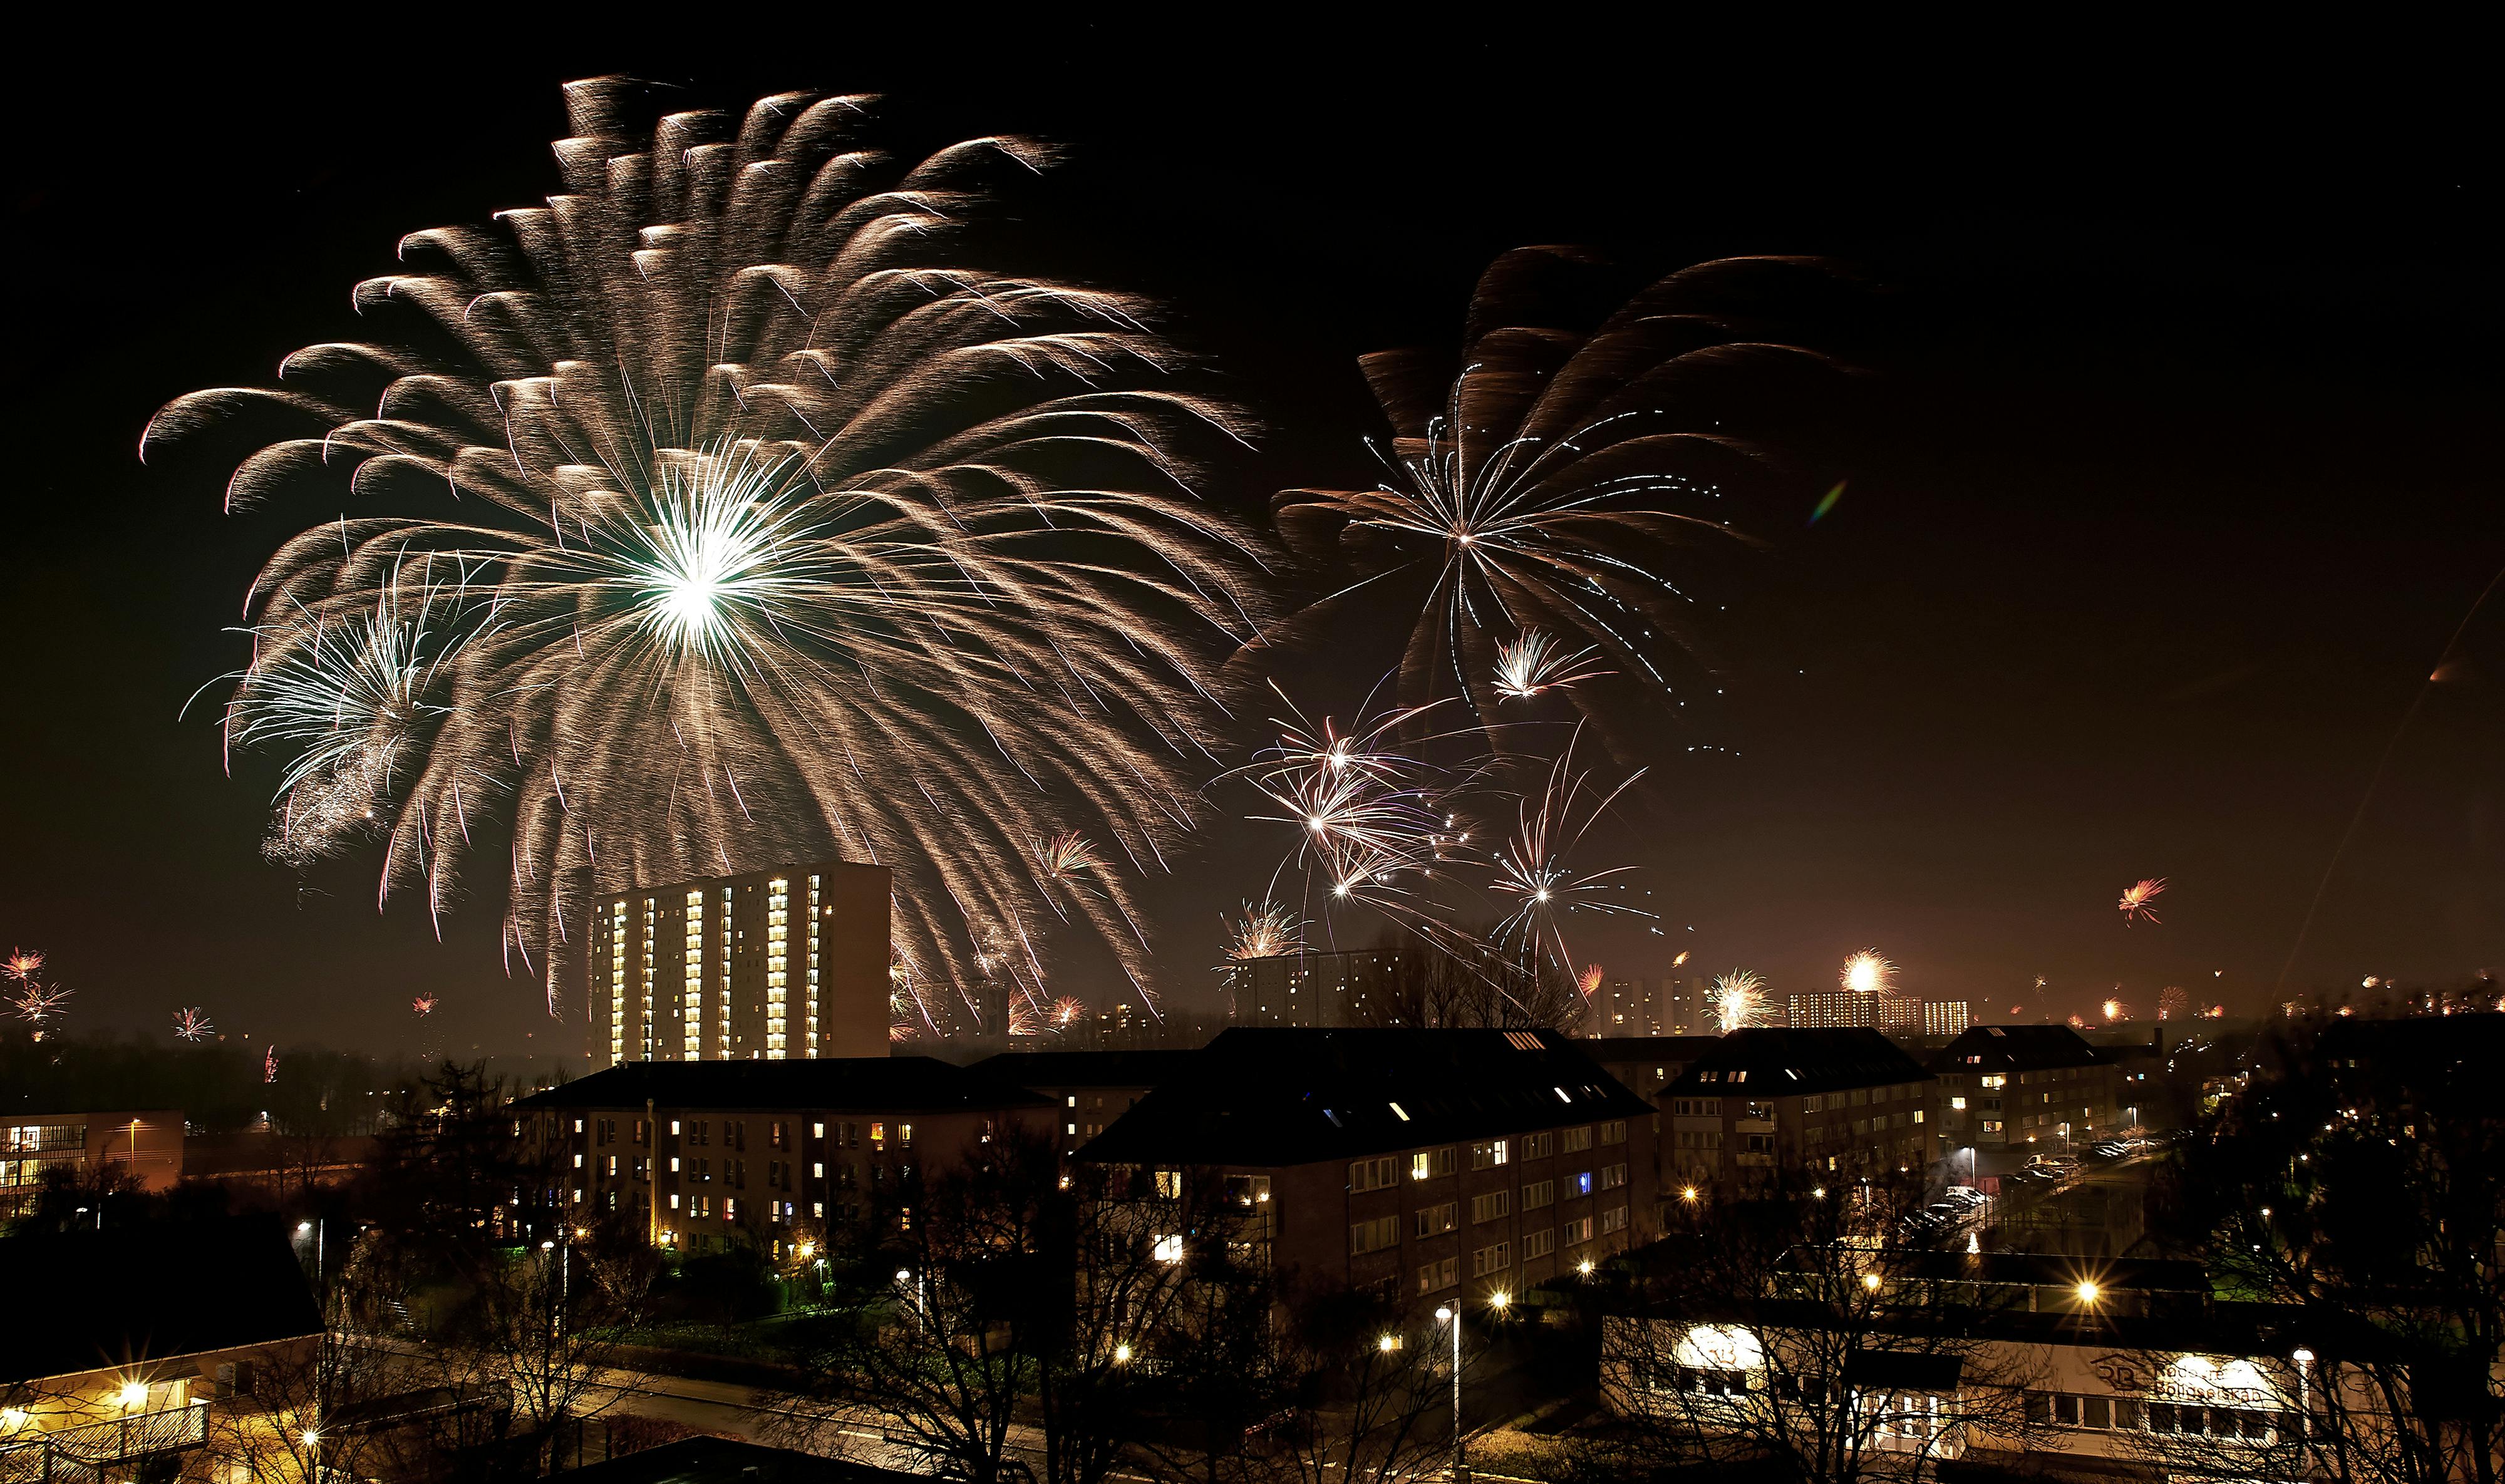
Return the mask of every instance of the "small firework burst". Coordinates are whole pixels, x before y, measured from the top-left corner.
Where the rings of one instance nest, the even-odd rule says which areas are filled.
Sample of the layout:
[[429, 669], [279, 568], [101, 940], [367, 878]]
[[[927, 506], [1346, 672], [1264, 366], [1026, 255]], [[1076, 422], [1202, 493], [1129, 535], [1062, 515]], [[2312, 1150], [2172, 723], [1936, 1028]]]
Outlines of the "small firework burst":
[[918, 1028], [910, 1022], [900, 1021], [891, 1023], [890, 1038], [892, 1043], [909, 1042], [917, 1039]]
[[1690, 955], [1688, 951], [1683, 950], [1676, 955], [1672, 962], [1673, 969], [1683, 967]]
[[1587, 648], [1569, 653], [1547, 633], [1535, 627], [1525, 629], [1518, 639], [1497, 643], [1496, 692], [1501, 699], [1530, 700], [1546, 691], [1613, 673], [1598, 667], [1598, 650]]
[[2066, 1023], [2073, 1029], [2084, 1029], [2088, 1026], [2085, 1018], [2079, 1014], [2073, 1013], [2067, 1017]]
[[2129, 1019], [2129, 1007], [2117, 998], [2108, 998], [2102, 1002], [2100, 1008], [2103, 1018], [2110, 1023]]
[[2142, 918], [2153, 925], [2162, 921], [2150, 905], [2154, 898], [2164, 893], [2167, 888], [2166, 878], [2147, 878], [2138, 881], [2123, 892], [2118, 906], [2128, 924]]
[[274, 1083], [279, 1063], [273, 1042], [265, 1050], [265, 1084]]
[[1086, 837], [1075, 831], [1063, 831], [1046, 838], [1036, 838], [1030, 844], [1041, 882], [1090, 892], [1092, 888], [1083, 877], [1104, 872], [1107, 865]]
[[1245, 901], [1241, 914], [1229, 923], [1225, 956], [1234, 963], [1293, 953], [1304, 947], [1303, 922], [1290, 907], [1273, 901], [1265, 901], [1258, 908]]
[[2181, 987], [2169, 985], [2163, 988], [2159, 996], [2157, 1015], [2161, 1021], [2183, 1017], [2189, 1005], [2188, 996]]
[[1717, 976], [1714, 982], [1711, 999], [1720, 1031], [1727, 1033], [1752, 1024], [1762, 1006], [1764, 982], [1756, 973], [1743, 970], [1735, 970]]
[[1896, 967], [1874, 949], [1865, 949], [1849, 957], [1840, 971], [1839, 981], [1843, 988], [1853, 993], [1882, 993], [1891, 988]]
[[420, 994], [412, 999], [410, 1006], [412, 1013], [421, 1018], [430, 1016], [439, 1005], [439, 998], [431, 994]]
[[1588, 999], [1600, 989], [1604, 976], [1603, 966], [1596, 964], [1586, 967], [1577, 980], [1578, 988], [1583, 996]]
[[66, 1002], [76, 992], [57, 985], [31, 979], [22, 982], [19, 991], [11, 1003], [14, 1014], [37, 1027], [66, 1012]]
[[173, 1032], [180, 1040], [195, 1042], [204, 1041], [214, 1035], [214, 1027], [203, 1007], [185, 1007], [173, 1013]]
[[0, 972], [22, 986], [32, 985], [46, 963], [46, 955], [43, 951], [13, 948], [11, 955], [4, 961], [0, 961]]
[[1641, 768], [1605, 792], [1593, 782], [1591, 772], [1574, 770], [1574, 752], [1583, 731], [1579, 723], [1564, 751], [1552, 763], [1544, 786], [1537, 795], [1521, 799], [1517, 829], [1510, 845], [1495, 851], [1492, 890], [1499, 899], [1511, 898], [1515, 905], [1492, 935], [1496, 943], [1519, 943], [1563, 968], [1573, 962], [1560, 921], [1570, 910], [1652, 919], [1656, 914], [1623, 900], [1623, 876], [1638, 867], [1620, 865], [1590, 871], [1570, 864], [1570, 856], [1619, 796], [1644, 776]]
[[1043, 1028], [1042, 1019], [1034, 1007], [1023, 998], [1012, 1000], [1009, 1007], [1007, 1032], [1012, 1037], [1032, 1037], [1041, 1034]]
[[1086, 1005], [1074, 997], [1065, 996], [1054, 1001], [1049, 1009], [1048, 1019], [1055, 1030], [1065, 1030], [1077, 1024], [1085, 1018], [1088, 1012]]

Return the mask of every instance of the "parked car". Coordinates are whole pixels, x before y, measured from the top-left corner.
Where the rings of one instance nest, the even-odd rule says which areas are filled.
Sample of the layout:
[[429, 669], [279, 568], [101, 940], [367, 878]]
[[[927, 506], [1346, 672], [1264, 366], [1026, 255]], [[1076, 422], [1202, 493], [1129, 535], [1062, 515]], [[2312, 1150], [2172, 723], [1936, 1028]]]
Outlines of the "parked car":
[[1952, 1185], [1943, 1192], [1944, 1200], [1958, 1205], [1968, 1211], [1979, 1209], [1990, 1199], [1971, 1186]]

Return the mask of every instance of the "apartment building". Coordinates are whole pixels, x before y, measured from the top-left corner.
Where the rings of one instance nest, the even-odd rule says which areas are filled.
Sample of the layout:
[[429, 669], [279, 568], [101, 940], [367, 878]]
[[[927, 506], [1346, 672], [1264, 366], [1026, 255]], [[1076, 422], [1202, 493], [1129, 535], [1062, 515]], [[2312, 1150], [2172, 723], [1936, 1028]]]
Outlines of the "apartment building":
[[586, 997], [595, 1037], [605, 1027], [606, 1039], [584, 1048], [596, 1064], [670, 1061], [770, 1061], [884, 1055], [889, 1042], [891, 873], [886, 866], [827, 861], [645, 888], [596, 898], [586, 935]]
[[1610, 1317], [1603, 1323], [1603, 1400], [1621, 1417], [1753, 1444], [1817, 1427], [1797, 1398], [1831, 1390], [1849, 1398], [1858, 1452], [1910, 1455], [1967, 1478], [2293, 1479], [2322, 1476], [2321, 1459], [2308, 1457], [2309, 1416], [2322, 1418], [2327, 1388], [2338, 1388], [2346, 1425], [2369, 1421], [2377, 1400], [2314, 1353], [2331, 1353], [2316, 1320], [2289, 1307], [2217, 1300], [2198, 1263], [1895, 1251], [1873, 1257], [1866, 1280], [1878, 1297], [1846, 1333], [1820, 1325], [1847, 1308], [1786, 1291], [1780, 1277], [1756, 1304], [1706, 1314], [1664, 1309]]
[[106, 1480], [202, 1477], [199, 1453], [209, 1442], [212, 1405], [259, 1410], [240, 1398], [256, 1366], [305, 1363], [322, 1331], [321, 1316], [285, 1224], [273, 1216], [49, 1233], [0, 1240], [0, 1271], [12, 1275], [8, 1320], [0, 1334], [0, 1480]]
[[1220, 973], [1230, 993], [1231, 1020], [1238, 1026], [1346, 1027], [1391, 1022], [1383, 998], [1397, 959], [1393, 953], [1356, 950], [1305, 951], [1238, 961], [1223, 967]]
[[1665, 1114], [1661, 1181], [1664, 1189], [1689, 1186], [1738, 1194], [1793, 1172], [1851, 1175], [1921, 1169], [1929, 1164], [1934, 1078], [1875, 1028], [1751, 1028], [1720, 1037], [1652, 1099]]
[[1000, 1054], [975, 1063], [970, 1070], [1041, 1096], [1056, 1109], [1058, 1144], [1065, 1160], [1163, 1082], [1185, 1076], [1199, 1053], [1182, 1049], [1015, 1052]]
[[60, 1168], [82, 1184], [108, 1171], [136, 1181], [141, 1188], [156, 1193], [178, 1184], [184, 1171], [185, 1118], [178, 1109], [10, 1113], [0, 1125], [0, 1225], [16, 1219], [31, 1208], [49, 1169]]
[[1275, 1265], [1304, 1281], [1367, 1288], [1430, 1305], [1464, 1291], [1477, 1302], [1571, 1272], [1639, 1241], [1654, 1224], [1651, 1109], [1589, 1059], [1585, 1043], [1552, 1031], [1235, 1029], [1220, 1035], [1181, 1078], [1163, 1081], [1077, 1153], [1080, 1160], [1131, 1172], [1143, 1185], [1173, 1192], [1187, 1179], [1221, 1179], [1258, 1218], [1251, 1229]]
[[1934, 1129], [1938, 1156], [1973, 1150], [1972, 1176], [2006, 1174], [2029, 1153], [2059, 1151], [2112, 1135], [2137, 1121], [2124, 1078], [2110, 1053], [2099, 1050], [2069, 1027], [2055, 1024], [1971, 1027], [1931, 1056], [1928, 1066], [1939, 1080], [1940, 1107]]
[[888, 1214], [912, 1182], [1016, 1129], [1041, 1135], [1051, 1126], [1053, 1108], [1044, 1098], [992, 1077], [926, 1057], [885, 1057], [747, 1064], [630, 1062], [515, 1102], [516, 1127], [535, 1127], [551, 1171], [551, 1200], [580, 1221], [617, 1220], [644, 1227], [655, 1244], [709, 1251], [736, 1239], [756, 1240], [774, 1251]]
[[1581, 1048], [1621, 1083], [1648, 1102], [1663, 1088], [1682, 1075], [1687, 1067], [1718, 1042], [1720, 1036], [1709, 1034], [1692, 1036], [1607, 1037], [1582, 1043]]

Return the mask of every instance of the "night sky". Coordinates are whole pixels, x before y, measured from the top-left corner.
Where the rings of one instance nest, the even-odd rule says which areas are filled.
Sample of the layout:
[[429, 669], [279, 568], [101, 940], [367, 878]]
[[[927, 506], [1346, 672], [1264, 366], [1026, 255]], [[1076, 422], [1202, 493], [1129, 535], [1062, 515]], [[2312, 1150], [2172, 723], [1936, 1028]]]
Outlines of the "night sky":
[[[1795, 466], [1756, 508], [1769, 550], [1716, 571], [1719, 707], [1660, 737], [1644, 797], [1605, 847], [1641, 866], [1667, 936], [1594, 926], [1575, 948], [1617, 973], [1752, 967], [1781, 990], [1829, 984], [1845, 953], [1876, 945], [1917, 989], [2001, 1004], [2042, 972], [2062, 1012], [2175, 984], [2244, 1013], [2265, 1007], [2378, 759], [2505, 552], [2498, 442], [2498, 172], [2466, 98], [2444, 79], [2207, 58], [1992, 75], [1938, 62], [1862, 73], [1849, 45], [1811, 62], [1741, 40], [1667, 34], [1474, 41], [1287, 30], [1168, 45], [1092, 28], [968, 41], [956, 22], [734, 46], [723, 17], [691, 43], [656, 30], [527, 48], [323, 36], [319, 58], [205, 37], [120, 46], [102, 82], [66, 53], [18, 84], [9, 233], [7, 722], [0, 724], [0, 942], [50, 949], [81, 1026], [162, 1033], [176, 1006], [205, 1005], [224, 1030], [388, 1050], [410, 1043], [409, 996], [436, 991], [451, 1048], [574, 1049], [495, 951], [501, 881], [479, 879], [439, 946], [417, 901], [374, 913], [371, 855], [300, 878], [259, 858], [271, 771], [223, 772], [213, 701], [176, 713], [246, 653], [227, 624], [289, 517], [220, 514], [221, 464], [182, 453], [141, 467], [136, 435], [156, 406], [195, 386], [265, 381], [287, 349], [358, 333], [347, 297], [405, 231], [533, 202], [553, 187], [562, 80], [613, 70], [687, 85], [691, 107], [794, 87], [884, 91], [907, 139], [1029, 131], [1067, 146], [1071, 159], [1028, 207], [1034, 266], [1149, 293], [1171, 308], [1167, 327], [1267, 429], [1255, 453], [1215, 474], [1210, 499], [1253, 512], [1279, 487], [1364, 480], [1374, 415], [1354, 358], [1387, 345], [1455, 343], [1473, 278], [1499, 251], [1535, 241], [1595, 246], [1635, 285], [1681, 264], [1732, 253], [1817, 254], [1853, 287], [1792, 330], [1861, 369], [1845, 387], [1759, 412]], [[2403, 736], [2285, 983], [2292, 991], [2384, 975], [2443, 985], [2505, 964], [2505, 593], [2480, 613]], [[1230, 829], [1153, 898], [1178, 991], [1205, 984], [1222, 906], [1260, 890], [1271, 846]], [[2164, 875], [2163, 926], [2126, 927], [2113, 901], [2135, 878]], [[1808, 512], [1838, 478], [1846, 494], [1814, 528]]]

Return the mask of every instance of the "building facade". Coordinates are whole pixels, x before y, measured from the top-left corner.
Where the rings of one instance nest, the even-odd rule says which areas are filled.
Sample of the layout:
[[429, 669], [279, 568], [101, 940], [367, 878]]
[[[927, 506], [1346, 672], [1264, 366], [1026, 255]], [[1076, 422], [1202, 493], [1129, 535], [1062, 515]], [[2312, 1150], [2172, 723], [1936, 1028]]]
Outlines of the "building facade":
[[1929, 1165], [1934, 1077], [1878, 1031], [1867, 1028], [1813, 1029], [1740, 1029], [1720, 1038], [1653, 1098], [1666, 1116], [1661, 1184], [1739, 1194], [1794, 1173], [1851, 1176], [1920, 1170]]
[[1001, 1054], [974, 1064], [971, 1070], [1039, 1095], [1057, 1109], [1059, 1147], [1065, 1161], [1162, 1083], [1190, 1075], [1199, 1053], [1182, 1049], [1112, 1049], [1092, 1051], [1019, 1051]]
[[[889, 1042], [891, 874], [886, 866], [829, 862], [656, 887], [596, 899], [589, 923], [587, 968], [592, 1025], [606, 1028], [606, 1063], [803, 1059], [883, 1055]], [[602, 1047], [585, 1048], [597, 1063]]]
[[2003, 1174], [2031, 1152], [2059, 1152], [2113, 1135], [2136, 1121], [2122, 1076], [2113, 1059], [2064, 1025], [1973, 1026], [1931, 1056], [1929, 1066], [1939, 1080], [1940, 1108], [1935, 1126], [1937, 1153], [1946, 1157], [1972, 1150], [1971, 1167], [1962, 1173], [1976, 1176]]
[[50, 1169], [64, 1169], [76, 1183], [90, 1183], [103, 1171], [129, 1178], [150, 1193], [170, 1189], [180, 1182], [184, 1170], [185, 1120], [181, 1111], [160, 1109], [10, 1114], [0, 1126], [0, 1225], [17, 1219], [31, 1207]]
[[1715, 1035], [1605, 1038], [1582, 1048], [1618, 1081], [1649, 1103], [1658, 1092], [1684, 1074], [1688, 1066], [1707, 1053], [1721, 1039]]
[[1145, 1189], [1172, 1189], [1187, 1179], [1217, 1179], [1253, 1213], [1272, 1266], [1301, 1282], [1366, 1289], [1428, 1307], [1462, 1293], [1478, 1302], [1573, 1272], [1649, 1237], [1656, 1225], [1650, 1108], [1594, 1064], [1576, 1042], [1553, 1031], [1366, 1029], [1346, 1031], [1233, 1029], [1212, 1042], [1185, 1077], [1163, 1082], [1078, 1152], [1079, 1160], [1130, 1173]]
[[1358, 950], [1301, 952], [1236, 961], [1223, 970], [1230, 991], [1232, 1024], [1242, 1026], [1342, 1028], [1393, 1022], [1383, 1015], [1381, 1001], [1395, 960], [1394, 954]]
[[616, 1067], [515, 1102], [514, 1109], [548, 1161], [551, 1203], [579, 1222], [609, 1221], [644, 1230], [654, 1244], [702, 1252], [748, 1240], [776, 1252], [893, 1213], [914, 1182], [1014, 1131], [1042, 1136], [1053, 1113], [1045, 1099], [992, 1077], [927, 1058], [878, 1056], [747, 1066], [655, 1062]]

